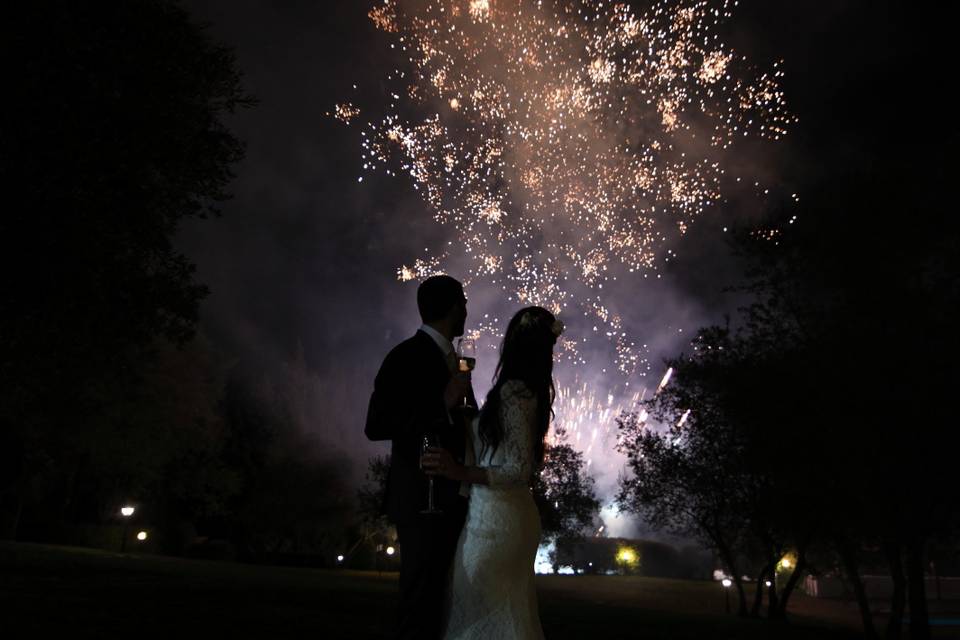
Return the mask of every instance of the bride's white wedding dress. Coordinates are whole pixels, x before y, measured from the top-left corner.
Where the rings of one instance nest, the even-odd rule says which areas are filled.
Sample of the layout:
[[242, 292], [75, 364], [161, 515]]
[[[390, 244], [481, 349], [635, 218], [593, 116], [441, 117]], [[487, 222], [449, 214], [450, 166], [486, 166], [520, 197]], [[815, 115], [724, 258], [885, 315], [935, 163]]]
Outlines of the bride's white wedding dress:
[[[493, 454], [488, 450], [476, 464], [487, 469], [490, 485], [471, 485], [467, 519], [460, 535], [452, 569], [452, 581], [444, 637], [449, 640], [473, 640], [542, 639], [543, 633], [540, 625], [534, 579], [534, 564], [541, 533], [539, 514], [530, 490], [532, 481], [536, 400], [523, 383], [510, 380], [501, 387], [501, 416], [504, 430], [503, 441]], [[471, 424], [469, 437], [476, 452], [481, 451], [476, 418]]]

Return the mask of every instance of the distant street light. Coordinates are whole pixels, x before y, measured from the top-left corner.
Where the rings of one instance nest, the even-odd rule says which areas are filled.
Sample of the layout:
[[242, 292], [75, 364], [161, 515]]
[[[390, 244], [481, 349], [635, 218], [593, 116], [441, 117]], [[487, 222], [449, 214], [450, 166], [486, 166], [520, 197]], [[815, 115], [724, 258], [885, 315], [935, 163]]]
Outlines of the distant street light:
[[395, 548], [392, 546], [388, 546], [386, 549], [386, 554], [390, 556], [392, 556], [395, 552]]
[[124, 525], [122, 531], [121, 547], [120, 549], [121, 553], [124, 553], [126, 548], [126, 543], [129, 536], [129, 525], [130, 517], [135, 513], [135, 507], [128, 505], [122, 506], [120, 512], [124, 519]]
[[765, 586], [768, 587], [769, 587], [773, 584], [772, 583], [770, 580], [766, 580], [765, 582]]
[[337, 556], [337, 561], [338, 563], [342, 563], [344, 559], [344, 556], [341, 554]]
[[136, 537], [138, 541], [145, 541], [148, 537], [148, 533], [142, 530], [138, 532]]

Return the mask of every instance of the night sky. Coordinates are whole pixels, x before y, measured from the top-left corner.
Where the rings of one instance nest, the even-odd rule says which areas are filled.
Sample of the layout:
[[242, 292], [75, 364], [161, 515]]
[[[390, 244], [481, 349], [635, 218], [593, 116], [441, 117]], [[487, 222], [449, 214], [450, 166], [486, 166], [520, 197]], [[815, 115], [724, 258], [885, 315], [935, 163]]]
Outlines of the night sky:
[[[446, 238], [446, 231], [435, 225], [409, 180], [362, 173], [360, 132], [327, 116], [337, 102], [376, 103], [386, 89], [380, 80], [396, 60], [388, 38], [367, 19], [368, 2], [188, 0], [185, 5], [236, 53], [249, 90], [261, 104], [236, 116], [231, 126], [249, 146], [221, 218], [192, 222], [180, 232], [180, 244], [198, 266], [198, 275], [213, 291], [202, 307], [202, 329], [223, 350], [240, 358], [239, 366], [252, 373], [275, 376], [302, 351], [311, 378], [305, 427], [321, 434], [333, 453], [354, 459], [354, 480], [361, 479], [368, 456], [388, 451], [386, 443], [367, 443], [361, 429], [373, 378], [385, 352], [416, 329], [415, 283], [398, 283], [395, 269]], [[875, 3], [744, 0], [723, 34], [729, 45], [761, 66], [783, 58], [787, 108], [800, 119], [783, 142], [763, 147], [744, 145], [738, 168], [757, 174], [773, 191], [803, 195], [822, 175], [869, 159], [884, 121], [897, 115], [897, 97], [906, 94], [874, 83], [912, 45], [899, 18]], [[684, 350], [697, 327], [721, 321], [744, 300], [722, 289], [738, 282], [738, 266], [726, 242], [722, 227], [756, 219], [765, 206], [762, 200], [743, 197], [707, 211], [674, 248], [680, 258], [660, 267], [661, 278], [623, 282], [612, 298], [637, 341], [648, 344], [651, 373], [634, 384], [655, 386], [664, 370], [662, 359]], [[489, 313], [503, 320], [518, 306], [481, 287], [467, 291], [471, 318]], [[474, 382], [478, 395], [486, 392], [493, 362], [483, 356]], [[616, 474], [613, 469], [599, 469], [601, 493], [608, 497]], [[601, 387], [607, 382], [598, 364], [578, 373]], [[573, 372], [560, 363], [556, 373], [561, 382], [569, 381]]]

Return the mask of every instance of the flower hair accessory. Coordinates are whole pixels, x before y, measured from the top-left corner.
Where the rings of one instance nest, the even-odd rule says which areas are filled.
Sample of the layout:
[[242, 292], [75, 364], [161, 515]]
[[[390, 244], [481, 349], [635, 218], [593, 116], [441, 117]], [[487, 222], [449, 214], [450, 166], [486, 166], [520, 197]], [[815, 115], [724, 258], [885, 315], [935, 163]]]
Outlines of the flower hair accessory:
[[[534, 314], [526, 312], [520, 317], [519, 326], [522, 327], [527, 328], [537, 323]], [[555, 319], [551, 325], [550, 330], [553, 335], [558, 338], [564, 332], [565, 327], [562, 321]]]
[[551, 326], [551, 331], [555, 337], [559, 338], [562, 334], [565, 328], [563, 322], [558, 319], [555, 319]]

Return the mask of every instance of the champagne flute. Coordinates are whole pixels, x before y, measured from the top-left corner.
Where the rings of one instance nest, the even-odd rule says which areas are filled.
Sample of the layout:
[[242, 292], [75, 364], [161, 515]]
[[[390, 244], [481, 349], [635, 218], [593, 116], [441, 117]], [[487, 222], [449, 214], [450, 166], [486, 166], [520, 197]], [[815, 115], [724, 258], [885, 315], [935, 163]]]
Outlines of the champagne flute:
[[[465, 373], [470, 372], [476, 367], [476, 341], [470, 338], [460, 338], [458, 341], [457, 354], [458, 352], [458, 371]], [[470, 402], [469, 398], [464, 396], [463, 409], [477, 409]]]
[[[422, 514], [440, 514], [444, 512], [435, 506], [434, 487], [434, 479], [433, 475], [428, 475], [428, 491], [427, 508], [419, 512]], [[428, 448], [440, 446], [437, 437], [433, 434], [428, 433], [423, 435], [421, 439], [421, 452], [420, 467], [422, 471], [424, 469], [422, 460], [424, 455], [428, 452]]]

